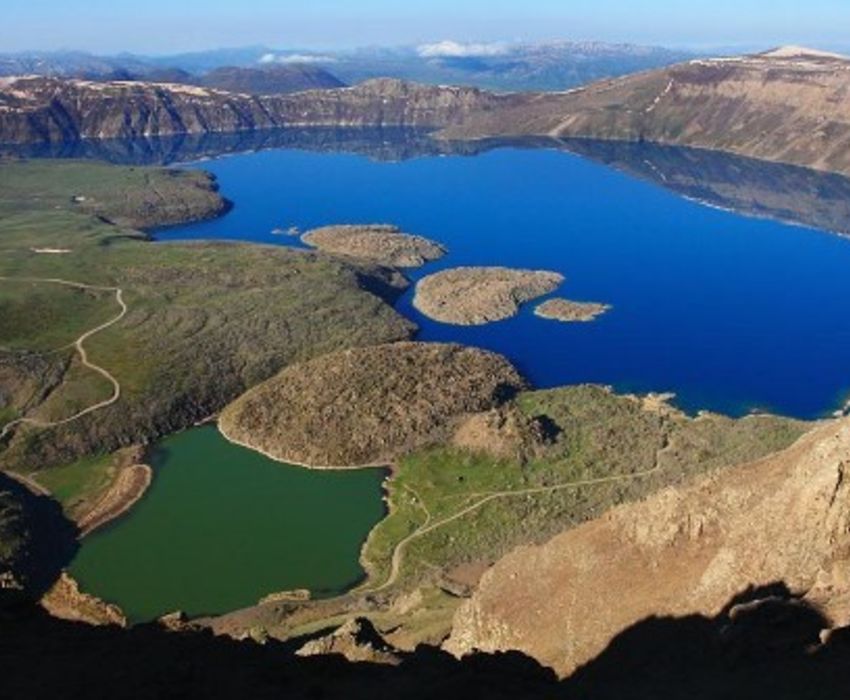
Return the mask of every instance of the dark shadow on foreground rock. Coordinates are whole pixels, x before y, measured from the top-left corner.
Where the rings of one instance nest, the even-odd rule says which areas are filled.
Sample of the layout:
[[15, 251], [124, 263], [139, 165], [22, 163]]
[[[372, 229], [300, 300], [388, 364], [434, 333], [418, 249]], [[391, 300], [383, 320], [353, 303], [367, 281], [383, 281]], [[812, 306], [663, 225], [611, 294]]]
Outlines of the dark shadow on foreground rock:
[[78, 548], [78, 528], [66, 518], [59, 503], [51, 498], [35, 494], [0, 471], [0, 573], [7, 571], [25, 590], [0, 585], [0, 614], [8, 606], [39, 599], [51, 586], [74, 557]]
[[689, 698], [847, 699], [850, 692], [850, 633], [835, 632], [828, 645], [811, 650], [824, 621], [816, 611], [790, 596], [783, 598], [771, 591], [766, 598], [751, 597], [712, 619], [699, 616], [648, 619], [619, 634], [604, 653], [564, 681], [521, 653], [480, 654], [457, 660], [435, 648], [422, 647], [404, 656], [400, 666], [349, 663], [339, 656], [296, 658], [292, 644], [240, 642], [202, 632], [168, 632], [152, 624], [131, 629], [97, 628], [53, 619], [35, 608], [4, 624], [0, 637], [0, 695], [11, 700], [47, 698], [355, 698], [382, 699], [455, 698]]
[[818, 611], [792, 595], [784, 583], [779, 582], [760, 588], [751, 588], [735, 596], [715, 619], [701, 616], [650, 618], [620, 632], [600, 656], [575, 672], [565, 684], [576, 697], [611, 698], [663, 697], [668, 698], [782, 698], [850, 698], [850, 646], [844, 632], [835, 633], [827, 645], [820, 646], [820, 632], [831, 625]]

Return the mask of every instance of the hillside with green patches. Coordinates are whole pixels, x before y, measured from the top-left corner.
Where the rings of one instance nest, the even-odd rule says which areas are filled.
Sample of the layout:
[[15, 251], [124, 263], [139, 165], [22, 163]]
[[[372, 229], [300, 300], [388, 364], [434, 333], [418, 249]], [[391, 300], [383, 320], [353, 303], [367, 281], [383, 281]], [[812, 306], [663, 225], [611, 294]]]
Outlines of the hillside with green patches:
[[[266, 246], [217, 243], [153, 244], [134, 225], [150, 226], [218, 214], [225, 206], [207, 175], [159, 169], [126, 168], [87, 163], [9, 162], [0, 164], [0, 349], [0, 427], [21, 417], [31, 421], [9, 427], [0, 445], [0, 467], [31, 471], [73, 462], [88, 455], [106, 453], [131, 444], [144, 443], [208, 417], [248, 388], [291, 363], [343, 348], [408, 338], [415, 328], [368, 288], [391, 296], [407, 284], [398, 274], [383, 268], [346, 264], [320, 254]], [[115, 389], [108, 376], [85, 364], [73, 342], [94, 331], [83, 343], [89, 362], [110, 375], [121, 389], [118, 400], [70, 422], [50, 427], [93, 405], [109, 401]]]
[[449, 630], [456, 606], [473, 590], [484, 570], [516, 547], [544, 542], [554, 535], [598, 517], [619, 504], [636, 501], [668, 487], [682, 485], [711, 470], [724, 469], [767, 456], [787, 447], [814, 427], [811, 423], [770, 415], [753, 415], [737, 419], [706, 413], [691, 417], [670, 406], [663, 396], [620, 396], [604, 386], [582, 385], [539, 391], [523, 391], [496, 410], [470, 416], [451, 439], [400, 458], [387, 484], [388, 515], [371, 532], [360, 557], [368, 576], [361, 586], [341, 598], [287, 604], [271, 603], [203, 621], [218, 633], [239, 635], [251, 629], [285, 640], [343, 623], [354, 614], [367, 616], [388, 640], [407, 649], [421, 643], [440, 643]]
[[[448, 445], [416, 452], [401, 460], [396, 477], [388, 483], [390, 515], [373, 530], [362, 554], [371, 576], [365, 591], [398, 590], [427, 580], [450, 582], [452, 569], [463, 564], [490, 564], [517, 545], [541, 542], [569, 527], [598, 516], [615, 505], [637, 499], [707, 471], [756, 459], [787, 447], [812, 426], [802, 421], [764, 415], [735, 419], [709, 413], [692, 418], [662, 403], [617, 394], [598, 386], [577, 386], [519, 394], [514, 406], [520, 421], [533, 421], [546, 427], [545, 438], [532, 445], [516, 445], [519, 457]], [[498, 435], [490, 435], [487, 444], [498, 444]]]

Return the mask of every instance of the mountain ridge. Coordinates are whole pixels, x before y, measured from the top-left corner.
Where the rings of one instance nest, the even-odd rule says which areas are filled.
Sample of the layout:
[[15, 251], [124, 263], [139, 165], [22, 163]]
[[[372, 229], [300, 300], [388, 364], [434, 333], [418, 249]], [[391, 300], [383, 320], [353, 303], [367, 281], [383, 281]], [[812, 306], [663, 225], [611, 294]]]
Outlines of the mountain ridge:
[[850, 58], [787, 46], [765, 54], [692, 60], [661, 69], [633, 74], [558, 93], [526, 92], [494, 93], [471, 87], [425, 85], [392, 78], [375, 78], [351, 87], [260, 96], [178, 84], [118, 81], [104, 82], [37, 77], [0, 77], [0, 143], [48, 143], [86, 139], [114, 139], [181, 134], [234, 132], [285, 127], [411, 127], [438, 130], [440, 138], [461, 141], [522, 137], [571, 138], [651, 143], [699, 148], [850, 175]]

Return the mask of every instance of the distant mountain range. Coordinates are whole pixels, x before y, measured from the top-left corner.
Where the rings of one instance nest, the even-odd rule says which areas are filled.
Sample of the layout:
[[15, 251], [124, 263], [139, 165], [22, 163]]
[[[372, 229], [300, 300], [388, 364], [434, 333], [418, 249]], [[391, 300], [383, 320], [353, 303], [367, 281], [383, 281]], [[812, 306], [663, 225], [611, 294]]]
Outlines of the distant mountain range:
[[[71, 52], [0, 54], [0, 75], [33, 75], [95, 79], [121, 79], [204, 84], [206, 75], [224, 68], [260, 70], [265, 72], [234, 76], [228, 79], [248, 86], [247, 92], [259, 93], [258, 86], [269, 93], [287, 92], [306, 87], [335, 87], [342, 83], [353, 84], [376, 77], [389, 77], [431, 84], [467, 85], [496, 90], [562, 90], [600, 79], [664, 66], [695, 57], [692, 53], [661, 48], [596, 42], [501, 43], [472, 44], [445, 41], [417, 46], [394, 48], [369, 48], [332, 52], [276, 50], [265, 47], [251, 47], [152, 57], [126, 54], [102, 57], [80, 52]], [[267, 82], [267, 72], [296, 70], [321, 72], [320, 77], [306, 78], [309, 84], [301, 86], [295, 75], [291, 84], [279, 80]]]

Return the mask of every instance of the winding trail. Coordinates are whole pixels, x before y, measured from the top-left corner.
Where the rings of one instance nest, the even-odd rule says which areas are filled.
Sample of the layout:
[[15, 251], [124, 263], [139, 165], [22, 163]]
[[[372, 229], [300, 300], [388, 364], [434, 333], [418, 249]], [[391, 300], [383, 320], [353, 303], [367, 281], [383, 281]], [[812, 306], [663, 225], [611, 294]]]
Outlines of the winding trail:
[[[656, 459], [656, 464], [650, 469], [640, 472], [567, 482], [551, 486], [536, 487], [525, 489], [500, 491], [489, 493], [480, 500], [450, 516], [431, 522], [431, 515], [421, 498], [416, 497], [427, 516], [425, 523], [397, 543], [392, 554], [390, 574], [384, 583], [379, 586], [360, 589], [356, 593], [376, 593], [385, 590], [395, 584], [400, 572], [404, 551], [408, 544], [430, 532], [473, 512], [488, 503], [501, 498], [515, 497], [554, 492], [571, 488], [609, 483], [646, 477], [658, 472], [662, 468]], [[412, 494], [417, 495], [410, 487], [406, 487]], [[484, 495], [485, 494], [470, 494], [471, 496]]]
[[12, 421], [4, 426], [0, 432], [0, 441], [6, 436], [10, 430], [19, 425], [26, 424], [44, 428], [56, 427], [73, 422], [84, 416], [113, 404], [121, 397], [121, 385], [114, 376], [106, 369], [89, 361], [86, 349], [83, 344], [87, 339], [119, 322], [127, 314], [128, 308], [123, 299], [123, 290], [118, 287], [92, 285], [70, 281], [58, 278], [29, 278], [0, 276], [0, 281], [27, 282], [56, 284], [74, 288], [113, 292], [121, 311], [116, 316], [79, 336], [73, 344], [84, 366], [96, 372], [108, 380], [113, 386], [112, 395], [107, 399], [84, 409], [69, 417], [56, 421], [43, 421], [36, 419], [23, 417]]

